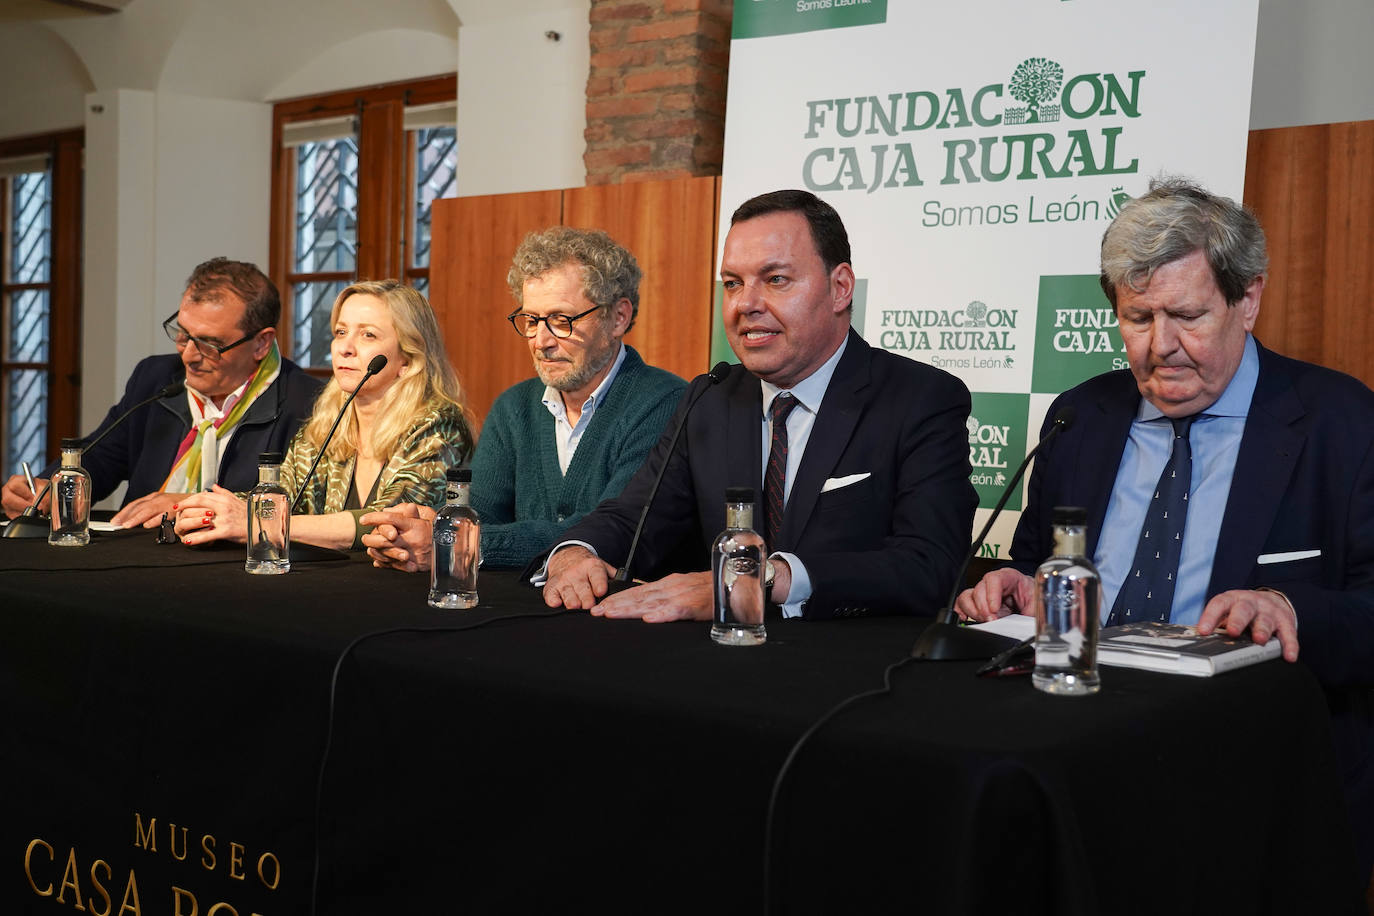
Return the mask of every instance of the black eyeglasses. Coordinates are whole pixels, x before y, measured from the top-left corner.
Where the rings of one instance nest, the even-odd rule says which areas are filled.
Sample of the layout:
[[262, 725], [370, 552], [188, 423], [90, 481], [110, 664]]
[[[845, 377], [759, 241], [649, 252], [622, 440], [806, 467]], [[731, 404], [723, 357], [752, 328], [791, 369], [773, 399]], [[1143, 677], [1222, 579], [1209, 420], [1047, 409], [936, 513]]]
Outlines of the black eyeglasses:
[[574, 322], [600, 310], [602, 306], [593, 306], [592, 308], [573, 316], [557, 314], [546, 316], [539, 316], [521, 312], [512, 313], [507, 319], [512, 325], [518, 334], [526, 338], [535, 338], [539, 323], [543, 322], [554, 337], [567, 338], [571, 336]]
[[208, 359], [218, 359], [226, 352], [254, 338], [258, 332], [253, 332], [227, 345], [220, 345], [194, 337], [185, 331], [177, 321], [177, 312], [161, 323], [166, 334], [179, 351], [184, 348], [188, 341], [194, 344], [199, 352]]

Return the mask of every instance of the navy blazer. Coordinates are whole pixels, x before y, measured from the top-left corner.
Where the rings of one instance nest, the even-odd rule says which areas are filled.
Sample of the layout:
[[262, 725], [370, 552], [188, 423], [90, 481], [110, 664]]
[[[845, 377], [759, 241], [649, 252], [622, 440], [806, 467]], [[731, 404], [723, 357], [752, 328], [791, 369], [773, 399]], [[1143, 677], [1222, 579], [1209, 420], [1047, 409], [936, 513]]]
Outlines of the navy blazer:
[[[769, 548], [794, 553], [807, 568], [814, 590], [803, 611], [806, 617], [852, 616], [869, 613], [933, 614], [946, 599], [970, 539], [976, 495], [971, 484], [966, 423], [972, 401], [964, 383], [942, 370], [873, 348], [852, 331], [818, 413], [788, 501], [778, 544]], [[759, 379], [737, 365], [718, 386], [699, 376], [689, 388], [659, 442], [619, 498], [606, 501], [565, 534], [565, 539], [589, 542], [606, 561], [622, 564], [640, 513], [686, 404], [703, 385], [708, 387], [691, 413], [655, 500], [633, 567], [636, 575], [665, 573], [684, 545], [691, 559], [679, 568], [708, 570], [710, 546], [725, 524], [724, 493], [728, 486], [749, 486], [762, 493], [762, 397]], [[821, 492], [827, 481], [867, 474], [862, 479]], [[761, 512], [755, 511], [756, 529], [762, 525]]]
[[[1208, 599], [1226, 590], [1268, 586], [1286, 593], [1297, 611], [1300, 661], [1310, 667], [1327, 690], [1350, 793], [1364, 824], [1362, 859], [1374, 865], [1374, 392], [1349, 376], [1259, 348], [1259, 376], [1241, 442], [1206, 595]], [[1026, 505], [1012, 542], [1011, 556], [1017, 567], [1028, 574], [1052, 552], [1051, 516], [1054, 505], [1081, 505], [1088, 510], [1088, 555], [1094, 554], [1130, 426], [1141, 398], [1129, 370], [1100, 375], [1061, 395], [1048, 410], [1044, 433], [1061, 405], [1075, 406], [1076, 422], [1041, 452], [1032, 471]], [[1259, 564], [1259, 556], [1318, 550], [1321, 555], [1287, 562]]]
[[[92, 478], [94, 500], [105, 499], [125, 480], [129, 481], [123, 504], [160, 490], [170, 471], [179, 445], [191, 428], [190, 409], [185, 392], [156, 401], [135, 412], [124, 424], [83, 455], [83, 465]], [[220, 458], [218, 482], [228, 489], [241, 493], [256, 485], [258, 456], [263, 451], [285, 451], [289, 441], [309, 413], [321, 383], [284, 358], [277, 379], [247, 410]], [[151, 356], [140, 361], [129, 378], [122, 399], [111, 408], [96, 430], [85, 438], [92, 439], [129, 408], [155, 394], [160, 388], [185, 375], [179, 355]], [[51, 475], [56, 463], [43, 473]]]

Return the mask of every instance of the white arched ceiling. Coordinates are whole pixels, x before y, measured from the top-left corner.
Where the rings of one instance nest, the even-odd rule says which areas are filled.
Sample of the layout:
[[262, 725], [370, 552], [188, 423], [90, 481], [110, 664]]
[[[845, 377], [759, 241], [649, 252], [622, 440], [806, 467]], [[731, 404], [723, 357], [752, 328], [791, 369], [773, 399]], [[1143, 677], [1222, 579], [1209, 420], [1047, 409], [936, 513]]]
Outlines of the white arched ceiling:
[[116, 14], [49, 21], [50, 27], [65, 39], [77, 53], [89, 72], [96, 90], [134, 89], [154, 91], [170, 49], [177, 40], [196, 0], [132, 0], [125, 9]]
[[94, 88], [90, 74], [75, 51], [52, 29], [41, 23], [13, 23], [0, 29], [0, 86], [13, 87], [0, 93], [0, 137], [16, 136], [82, 126], [84, 119], [84, 96]]
[[[312, 62], [342, 43], [386, 32], [421, 32], [456, 41], [458, 21], [446, 0], [310, 0], [232, 0], [177, 0], [193, 7], [170, 50], [158, 82], [160, 90], [200, 96], [261, 101], [301, 69], [303, 61]], [[374, 65], [366, 57], [359, 62], [359, 77], [329, 88], [345, 88], [379, 81], [365, 75]], [[410, 53], [395, 50], [393, 42], [383, 42], [369, 53], [379, 56]], [[438, 72], [455, 69], [452, 57]], [[133, 0], [132, 7], [159, 0]], [[384, 68], [395, 62], [378, 60], [375, 65]]]
[[265, 100], [272, 101], [327, 92], [338, 89], [402, 81], [456, 71], [458, 58], [457, 30], [448, 36], [405, 29], [388, 29], [354, 37], [338, 43], [305, 63], [266, 93]]

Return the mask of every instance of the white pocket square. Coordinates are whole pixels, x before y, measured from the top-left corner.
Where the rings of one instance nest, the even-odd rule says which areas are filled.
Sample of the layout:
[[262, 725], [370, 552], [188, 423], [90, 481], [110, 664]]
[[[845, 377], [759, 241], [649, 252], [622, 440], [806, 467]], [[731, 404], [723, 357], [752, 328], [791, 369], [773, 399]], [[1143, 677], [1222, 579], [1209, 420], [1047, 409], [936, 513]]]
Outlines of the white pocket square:
[[864, 472], [847, 476], [828, 479], [823, 485], [820, 492], [823, 493], [839, 489], [861, 481], [871, 476], [871, 472]]
[[1321, 556], [1321, 549], [1303, 550], [1259, 555], [1257, 559], [1257, 564], [1263, 565], [1289, 562]]

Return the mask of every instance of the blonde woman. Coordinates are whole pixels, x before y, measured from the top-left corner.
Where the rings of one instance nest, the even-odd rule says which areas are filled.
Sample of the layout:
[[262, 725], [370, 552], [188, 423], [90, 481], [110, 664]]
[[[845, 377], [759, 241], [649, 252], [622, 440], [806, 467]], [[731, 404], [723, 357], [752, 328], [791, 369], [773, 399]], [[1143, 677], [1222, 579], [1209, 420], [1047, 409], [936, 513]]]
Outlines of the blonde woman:
[[[282, 484], [293, 498], [320, 451], [320, 446], [348, 396], [355, 390], [375, 355], [386, 356], [386, 366], [363, 386], [349, 406], [292, 518], [291, 535], [298, 542], [337, 548], [358, 548], [363, 531], [357, 520], [366, 513], [407, 501], [435, 507], [443, 504], [445, 468], [467, 462], [473, 442], [459, 381], [448, 359], [433, 311], [420, 293], [393, 280], [356, 282], [341, 291], [331, 310], [333, 377], [317, 398], [312, 414], [291, 442], [282, 467]], [[187, 498], [178, 505], [176, 529], [184, 544], [197, 545], [223, 539], [245, 541], [247, 528], [244, 499], [219, 486]]]

